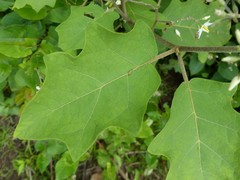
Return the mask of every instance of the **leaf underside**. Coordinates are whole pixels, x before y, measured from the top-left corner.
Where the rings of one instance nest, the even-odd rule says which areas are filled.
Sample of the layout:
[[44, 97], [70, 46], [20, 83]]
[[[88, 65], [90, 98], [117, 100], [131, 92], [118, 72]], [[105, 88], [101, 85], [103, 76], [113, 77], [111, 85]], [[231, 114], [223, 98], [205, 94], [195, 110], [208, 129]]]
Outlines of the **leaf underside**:
[[170, 161], [170, 168], [167, 179], [178, 179], [180, 180], [195, 179], [203, 180], [208, 179], [240, 179], [240, 172], [239, 174], [240, 163], [239, 159], [240, 153], [240, 140], [239, 136], [240, 118], [240, 114], [233, 110], [231, 106], [231, 98], [234, 92], [230, 92], [227, 90], [229, 84], [201, 79], [194, 79], [190, 81], [189, 87], [186, 83], [182, 84], [175, 93], [172, 106], [170, 120], [162, 131], [151, 143], [148, 150], [154, 154], [166, 156]]
[[73, 57], [66, 53], [54, 53], [49, 55], [44, 59], [47, 67], [47, 74], [45, 82], [41, 89], [33, 99], [26, 107], [22, 115], [19, 123], [13, 136], [23, 139], [43, 140], [44, 139], [57, 139], [64, 142], [67, 146], [74, 160], [76, 160], [87, 151], [96, 139], [99, 133], [110, 126], [118, 126], [134, 134], [139, 131], [148, 100], [160, 84], [160, 79], [156, 70], [152, 64], [145, 63], [157, 55], [157, 50], [156, 44], [150, 28], [144, 22], [138, 22], [130, 33], [124, 34], [113, 33], [102, 27], [94, 23], [90, 27], [86, 33], [86, 41], [84, 49], [79, 56]]

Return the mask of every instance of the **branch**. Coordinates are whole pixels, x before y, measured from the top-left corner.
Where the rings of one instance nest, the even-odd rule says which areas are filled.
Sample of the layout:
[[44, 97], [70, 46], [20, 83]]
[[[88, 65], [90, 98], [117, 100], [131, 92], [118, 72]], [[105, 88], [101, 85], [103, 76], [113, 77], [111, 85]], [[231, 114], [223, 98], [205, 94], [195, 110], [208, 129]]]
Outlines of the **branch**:
[[129, 75], [133, 72], [142, 67], [146, 65], [151, 64], [158, 61], [158, 60], [168, 56], [176, 52], [176, 50], [177, 49], [173, 48], [171, 49], [160, 54], [159, 54], [149, 61], [146, 62], [132, 69], [128, 72], [128, 76]]
[[130, 0], [126, 0], [129, 2], [141, 5], [150, 7], [150, 8], [154, 10], [157, 8], [151, 4], [150, 4], [140, 1]]
[[181, 50], [180, 52], [178, 48], [176, 48], [176, 53], [178, 60], [178, 61], [181, 71], [184, 81], [188, 83], [189, 81], [185, 67], [184, 62], [181, 55]]
[[156, 9], [155, 7], [155, 18], [154, 22], [152, 26], [152, 30], [154, 31], [155, 27], [159, 20], [158, 19], [158, 14], [160, 6], [161, 0], [158, 0], [157, 7]]
[[240, 46], [215, 46], [209, 47], [205, 46], [201, 47], [197, 46], [196, 47], [186, 46], [179, 46], [172, 43], [166, 40], [157, 34], [155, 32], [155, 37], [157, 41], [158, 41], [164, 45], [169, 48], [173, 48], [175, 47], [179, 49], [179, 51], [190, 52], [216, 52], [220, 53], [233, 52], [240, 52]]
[[[114, 7], [118, 14], [119, 13], [122, 17], [123, 19], [129, 23], [129, 24], [133, 25], [136, 23], [131, 19], [130, 19], [126, 13], [128, 12], [126, 12], [124, 13], [116, 4], [114, 0], [112, 0], [112, 2], [114, 5]], [[122, 1], [127, 2], [125, 0]], [[125, 8], [126, 8], [126, 7], [124, 4]]]
[[207, 47], [198, 47], [182, 46], [178, 46], [179, 51], [192, 52], [216, 52], [220, 53], [231, 52], [240, 52], [240, 46], [221, 46], [217, 47], [219, 46]]

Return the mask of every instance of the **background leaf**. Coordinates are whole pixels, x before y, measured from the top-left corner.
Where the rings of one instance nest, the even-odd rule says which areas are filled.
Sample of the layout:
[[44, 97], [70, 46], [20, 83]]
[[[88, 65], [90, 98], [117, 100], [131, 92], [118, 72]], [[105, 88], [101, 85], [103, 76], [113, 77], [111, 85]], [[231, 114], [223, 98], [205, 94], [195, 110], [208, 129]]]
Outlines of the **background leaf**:
[[[156, 16], [154, 8], [158, 7], [157, 6], [157, 4], [155, 1], [151, 0], [145, 0], [141, 1], [136, 1], [140, 3], [142, 2], [142, 4], [137, 4], [130, 1], [126, 4], [126, 6], [129, 18], [135, 20], [142, 20], [146, 23], [151, 27], [153, 26], [155, 20], [155, 16]], [[158, 19], [162, 21], [166, 20], [166, 18], [163, 14], [159, 13], [158, 14]], [[161, 29], [161, 28], [165, 27], [165, 25], [157, 22], [156, 27], [157, 28]]]
[[94, 23], [88, 30], [86, 36], [86, 43], [83, 52], [77, 57], [73, 57], [65, 53], [54, 53], [46, 57], [47, 74], [45, 83], [33, 100], [25, 109], [21, 117], [20, 122], [16, 129], [14, 136], [23, 139], [58, 139], [64, 142], [69, 149], [74, 161], [86, 152], [96, 139], [99, 133], [110, 126], [118, 126], [129, 131], [133, 134], [137, 134], [142, 122], [143, 115], [146, 109], [147, 103], [153, 93], [159, 85], [160, 80], [158, 74], [153, 65], [145, 63], [157, 55], [157, 47], [151, 30], [144, 22], [138, 22], [132, 32], [125, 34], [121, 34], [113, 33]]
[[38, 26], [38, 24], [30, 24], [28, 25], [18, 25], [4, 26], [0, 26], [0, 53], [6, 56], [16, 58], [25, 57], [31, 54], [33, 49], [36, 45], [38, 38], [37, 38], [41, 33], [41, 27]]
[[201, 79], [191, 79], [189, 87], [185, 82], [180, 86], [176, 92], [173, 101], [170, 120], [162, 131], [152, 142], [149, 147], [149, 151], [154, 154], [166, 156], [170, 161], [170, 168], [167, 179], [177, 179], [181, 180], [192, 179], [238, 179], [240, 176], [239, 170], [240, 166], [239, 158], [240, 152], [240, 143], [239, 132], [240, 114], [233, 110], [230, 101], [234, 91], [229, 92], [227, 89], [230, 84]]
[[56, 0], [42, 0], [38, 1], [34, 0], [16, 0], [13, 8], [20, 9], [28, 5], [30, 5], [37, 13], [43, 8], [46, 6], [54, 7], [54, 6], [56, 2]]
[[[203, 1], [195, 0], [190, 0], [182, 2], [179, 0], [173, 0], [163, 13], [169, 20], [173, 22], [173, 25], [166, 29], [163, 33], [163, 38], [177, 45], [196, 46], [221, 46], [227, 43], [230, 38], [229, 30], [231, 25], [230, 20], [224, 20], [219, 17], [215, 16], [215, 9], [223, 9], [223, 6], [217, 1], [212, 2], [207, 5]], [[205, 17], [210, 16], [209, 22], [214, 23], [209, 28], [209, 33], [203, 32], [200, 40], [195, 37], [198, 30], [207, 20], [200, 20]], [[181, 34], [181, 38], [176, 38], [177, 36], [175, 32], [176, 28]]]
[[0, 0], [0, 12], [4, 11], [11, 7], [13, 4], [14, 3], [13, 0]]

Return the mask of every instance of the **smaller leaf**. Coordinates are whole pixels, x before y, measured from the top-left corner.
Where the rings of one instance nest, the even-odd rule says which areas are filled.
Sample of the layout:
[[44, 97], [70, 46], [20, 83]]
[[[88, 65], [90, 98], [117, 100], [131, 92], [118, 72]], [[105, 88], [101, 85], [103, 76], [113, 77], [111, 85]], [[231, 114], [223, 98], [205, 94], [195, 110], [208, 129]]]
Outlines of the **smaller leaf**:
[[[135, 20], [141, 20], [148, 24], [151, 28], [153, 25], [156, 17], [155, 8], [157, 8], [157, 3], [151, 0], [144, 0], [142, 1], [136, 1], [136, 3], [129, 1], [126, 5], [127, 10], [129, 18]], [[158, 19], [161, 21], [163, 21], [167, 19], [163, 14], [159, 13], [158, 14]], [[165, 27], [165, 25], [160, 22], [159, 21], [156, 25], [156, 28], [161, 29]]]
[[10, 73], [11, 73], [12, 67], [7, 63], [3, 61], [1, 62], [0, 60], [0, 83], [1, 83], [6, 80]]
[[37, 166], [37, 167], [40, 171], [42, 174], [45, 170], [46, 172], [46, 170], [48, 166], [51, 161], [51, 156], [45, 153], [42, 153], [38, 155], [37, 158], [37, 162], [36, 160]]
[[198, 74], [201, 70], [202, 71], [205, 65], [205, 64], [200, 62], [197, 57], [197, 54], [192, 54], [191, 58], [190, 59], [189, 67], [191, 75], [191, 76], [194, 75]]
[[44, 8], [37, 12], [34, 10], [28, 5], [20, 9], [15, 8], [14, 11], [18, 14], [25, 19], [32, 20], [39, 20], [45, 18], [47, 15], [47, 9]]
[[148, 120], [144, 121], [138, 134], [137, 137], [142, 138], [148, 138], [148, 137], [153, 135], [153, 132], [151, 128], [150, 127], [150, 123], [151, 125], [153, 121], [150, 119], [146, 119]]
[[15, 9], [19, 9], [23, 8], [28, 5], [32, 7], [37, 13], [46, 6], [54, 7], [54, 6], [56, 2], [56, 0], [38, 0], [40, 1], [34, 0], [16, 0], [14, 5], [13, 8], [13, 9], [17, 8]]
[[207, 53], [209, 52], [199, 52], [198, 55], [198, 60], [203, 64], [207, 62], [209, 54]]
[[221, 76], [227, 80], [232, 80], [238, 73], [239, 72], [238, 67], [237, 67], [233, 64], [231, 64], [220, 62], [218, 66], [218, 71], [217, 71]]
[[5, 26], [0, 26], [0, 53], [6, 56], [16, 58], [25, 57], [31, 54], [32, 52], [33, 47], [35, 47], [38, 39], [37, 38], [40, 34], [40, 30], [37, 24], [23, 25], [19, 25], [15, 24], [17, 25]]
[[63, 7], [59, 7], [53, 8], [53, 9], [49, 11], [47, 18], [51, 21], [57, 23], [61, 23], [67, 19], [70, 14], [70, 7], [68, 6], [61, 6]]
[[64, 180], [72, 176], [76, 172], [78, 165], [78, 160], [77, 162], [73, 162], [71, 159], [70, 153], [67, 151], [57, 163], [56, 166], [56, 180]]
[[12, 0], [0, 0], [0, 12], [2, 12], [8, 9], [13, 5], [14, 1]]
[[26, 23], [30, 23], [26, 21], [28, 20], [26, 20], [24, 19], [15, 12], [13, 12], [6, 14], [1, 20], [1, 24], [6, 27], [6, 26], [18, 24], [21, 25]]

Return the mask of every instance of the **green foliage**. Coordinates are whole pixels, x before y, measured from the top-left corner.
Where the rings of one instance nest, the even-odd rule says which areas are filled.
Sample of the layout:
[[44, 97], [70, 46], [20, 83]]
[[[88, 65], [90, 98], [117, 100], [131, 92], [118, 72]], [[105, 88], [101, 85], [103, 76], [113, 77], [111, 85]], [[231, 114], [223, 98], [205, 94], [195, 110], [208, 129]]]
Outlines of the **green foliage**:
[[36, 45], [37, 41], [34, 37], [38, 36], [38, 32], [39, 30], [36, 23], [35, 27], [34, 25], [25, 26], [21, 25], [1, 26], [0, 29], [0, 51], [3, 55], [14, 58], [25, 57], [31, 54], [32, 54], [32, 48]]
[[[118, 34], [112, 33], [97, 25], [93, 25], [87, 32], [87, 41], [83, 52], [76, 58], [64, 53], [58, 53], [52, 54], [46, 57], [46, 63], [48, 74], [44, 85], [41, 90], [25, 110], [21, 117], [20, 123], [17, 128], [14, 136], [26, 139], [31, 138], [37, 140], [51, 138], [58, 139], [66, 143], [74, 160], [77, 160], [90, 147], [97, 137], [100, 132], [110, 126], [118, 126], [136, 134], [141, 124], [141, 120], [146, 107], [147, 102], [158, 86], [160, 81], [155, 69], [147, 62], [156, 55], [156, 46], [150, 30], [144, 23], [139, 22], [131, 33], [127, 34]], [[81, 138], [81, 146], [75, 143], [72, 137]], [[148, 45], [149, 49], [145, 49], [142, 44]], [[70, 87], [79, 84], [74, 90]], [[34, 116], [38, 121], [31, 121]], [[111, 38], [107, 41], [103, 41], [104, 38]], [[72, 113], [79, 111], [73, 117]], [[144, 89], [144, 91], [139, 91], [139, 89]], [[151, 78], [151, 84], [148, 83]], [[125, 44], [124, 48], [121, 44]], [[25, 131], [30, 128], [32, 130]], [[111, 69], [111, 74], [108, 73]], [[67, 91], [66, 87], [70, 88]], [[51, 97], [51, 101], [48, 97]]]
[[14, 8], [20, 9], [25, 7], [26, 5], [30, 5], [34, 11], [35, 10], [38, 13], [40, 10], [46, 6], [54, 7], [54, 6], [56, 2], [56, 0], [43, 0], [39, 1], [31, 0], [16, 0], [13, 7]]
[[[59, 47], [61, 47], [64, 51], [80, 49], [83, 49], [85, 42], [85, 34], [86, 30], [91, 23], [92, 22], [96, 22], [110, 30], [113, 31], [113, 21], [117, 19], [119, 17], [118, 16], [115, 12], [111, 11], [107, 12], [104, 12], [104, 10], [98, 6], [93, 4], [91, 4], [85, 7], [81, 7], [73, 6], [71, 9], [71, 13], [67, 20], [65, 21], [57, 27], [56, 31], [58, 32], [59, 36]], [[69, 36], [69, 33], [73, 35]]]
[[2, 12], [6, 10], [12, 6], [14, 2], [13, 0], [0, 0], [0, 12]]
[[[223, 7], [219, 1], [215, 1], [207, 5], [198, 0], [190, 0], [186, 2], [182, 2], [179, 0], [173, 0], [170, 4], [164, 11], [163, 13], [173, 24], [163, 32], [163, 38], [173, 43], [178, 45], [195, 46], [220, 46], [224, 44], [229, 40], [231, 36], [229, 35], [230, 21], [226, 20], [227, 21], [221, 21], [215, 14], [215, 9], [223, 9]], [[207, 35], [204, 31], [200, 39], [196, 40], [196, 34], [201, 26], [208, 20], [214, 24], [209, 27], [209, 32]], [[181, 38], [176, 38], [176, 34], [175, 29], [177, 29], [181, 34]], [[211, 17], [207, 20], [204, 20], [203, 18], [209, 16]]]
[[39, 141], [34, 145], [37, 152], [41, 152], [38, 155], [36, 162], [37, 166], [41, 173], [42, 173], [47, 170], [46, 169], [55, 155], [61, 154], [66, 151], [66, 146], [63, 145], [58, 142], [52, 140], [52, 141], [45, 142], [43, 141]]
[[73, 162], [70, 155], [68, 151], [61, 157], [61, 159], [57, 162], [56, 167], [56, 180], [59, 180], [64, 179], [62, 180], [69, 178], [73, 175], [74, 175], [75, 172], [78, 166], [78, 162]]
[[[238, 169], [240, 164], [237, 160], [240, 154], [239, 147], [239, 124], [240, 114], [233, 110], [230, 105], [230, 99], [234, 92], [227, 91], [228, 84], [206, 80], [198, 79], [191, 80], [189, 85], [184, 83], [179, 87], [174, 96], [170, 119], [168, 123], [159, 135], [154, 139], [149, 147], [149, 151], [154, 154], [163, 155], [169, 159], [171, 164], [167, 179], [189, 179], [189, 177], [196, 179], [236, 179], [240, 176], [236, 169]], [[219, 166], [222, 168], [215, 168]]]
[[[137, 3], [129, 1], [126, 5], [127, 10], [129, 18], [130, 18], [136, 21], [137, 20], [141, 20], [148, 24], [151, 28], [153, 26], [155, 19], [155, 8], [157, 8], [157, 3], [153, 1], [149, 0], [145, 0], [141, 2], [143, 3]], [[166, 20], [166, 18], [163, 14], [159, 13], [158, 14], [158, 19], [161, 19], [162, 21]], [[158, 23], [156, 24], [156, 28], [162, 29], [161, 28], [165, 27], [164, 24]], [[147, 6], [145, 5], [143, 4], [147, 4]]]
[[[164, 159], [169, 158], [170, 166], [167, 179], [239, 179], [239, 138], [240, 116], [232, 107], [239, 111], [240, 103], [240, 89], [236, 87], [233, 91], [228, 91], [229, 84], [221, 82], [231, 82], [231, 87], [239, 84], [239, 54], [223, 54], [223, 52], [239, 52], [239, 47], [211, 47], [215, 46], [238, 45], [240, 36], [237, 7], [240, 1], [212, 1], [186, 0], [157, 1], [151, 0], [108, 1], [56, 0], [0, 0], [0, 116], [19, 115], [20, 121], [14, 133], [14, 138], [33, 140], [23, 144], [27, 146], [13, 161], [19, 176], [23, 174], [28, 178], [45, 179], [74, 179], [79, 167], [84, 167], [84, 172], [89, 164], [100, 167], [100, 176], [104, 179], [165, 179], [169, 165]], [[179, 72], [183, 74], [185, 82], [179, 79]], [[191, 81], [187, 80], [183, 65], [185, 64], [188, 77]], [[183, 54], [183, 63], [178, 51]], [[172, 97], [176, 89], [171, 108]], [[159, 158], [160, 154], [166, 157]]]

